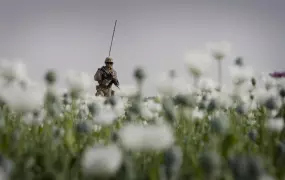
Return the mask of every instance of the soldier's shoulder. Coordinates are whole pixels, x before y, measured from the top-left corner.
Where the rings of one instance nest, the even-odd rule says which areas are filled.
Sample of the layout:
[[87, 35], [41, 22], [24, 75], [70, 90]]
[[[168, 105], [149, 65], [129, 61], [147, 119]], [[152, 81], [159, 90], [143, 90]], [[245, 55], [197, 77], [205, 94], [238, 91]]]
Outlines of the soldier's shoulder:
[[104, 68], [104, 66], [103, 66], [99, 68], [98, 67], [98, 71], [102, 71]]

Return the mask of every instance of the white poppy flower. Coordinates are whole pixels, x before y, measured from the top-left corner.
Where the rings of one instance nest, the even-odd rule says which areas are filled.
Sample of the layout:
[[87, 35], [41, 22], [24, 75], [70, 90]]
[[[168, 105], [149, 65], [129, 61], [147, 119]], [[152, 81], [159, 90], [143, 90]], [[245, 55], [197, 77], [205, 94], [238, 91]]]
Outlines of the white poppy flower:
[[186, 63], [187, 67], [192, 75], [195, 77], [199, 77], [205, 73], [209, 68], [212, 62], [210, 58], [209, 54], [206, 53], [201, 51], [193, 51], [186, 54]]
[[230, 73], [232, 80], [233, 84], [238, 86], [241, 85], [250, 80], [254, 77], [254, 73], [252, 68], [250, 67], [242, 66], [244, 67], [235, 66], [231, 66], [230, 69]]
[[200, 120], [204, 118], [205, 114], [204, 112], [198, 109], [198, 107], [197, 107], [192, 111], [191, 116], [192, 114], [192, 120], [197, 121], [195, 120]]
[[0, 66], [0, 75], [4, 78], [9, 81], [14, 80], [15, 80], [19, 81], [28, 79], [27, 76], [27, 72], [26, 65], [20, 61], [14, 61], [2, 60]]
[[231, 52], [231, 44], [229, 42], [223, 41], [219, 41], [221, 42], [210, 42], [206, 43], [206, 47], [208, 50], [216, 60], [220, 60], [224, 59], [224, 57], [228, 56]]
[[188, 93], [189, 91], [189, 89], [187, 81], [183, 78], [179, 77], [175, 77], [171, 78], [167, 73], [162, 73], [158, 78], [157, 85], [157, 89], [160, 94], [165, 95], [171, 96], [175, 95], [179, 93]]
[[121, 166], [123, 158], [123, 154], [119, 147], [113, 144], [109, 144], [111, 145], [102, 146], [104, 145], [99, 145], [92, 147], [86, 149], [83, 155], [81, 164], [83, 169], [83, 172], [88, 175], [91, 175], [101, 177], [109, 177], [113, 175], [118, 171]]
[[84, 92], [88, 91], [91, 86], [92, 86], [92, 81], [93, 83], [91, 76], [84, 72], [76, 72], [71, 70], [67, 73], [66, 82], [70, 90], [73, 90], [77, 92]]
[[122, 146], [126, 149], [134, 151], [149, 151], [153, 150], [155, 151], [164, 150], [172, 146], [174, 142], [174, 136], [172, 128], [166, 124], [152, 125], [130, 124], [128, 124], [123, 127], [120, 130], [118, 134], [121, 141]]
[[94, 123], [98, 125], [107, 126], [112, 124], [117, 117], [117, 115], [110, 105], [105, 105], [99, 108], [99, 112], [95, 114], [94, 118], [93, 119]]
[[215, 90], [217, 86], [217, 83], [211, 79], [209, 78], [203, 78], [199, 80], [198, 85], [198, 86], [201, 91], [210, 92]]
[[284, 121], [283, 118], [277, 118], [273, 119], [269, 119], [266, 123], [266, 126], [270, 131], [279, 132], [283, 129], [284, 125]]
[[7, 103], [10, 108], [15, 111], [22, 112], [30, 112], [35, 110], [42, 106], [44, 101], [44, 92], [38, 89], [34, 88], [32, 88], [22, 89], [19, 85], [15, 84], [11, 84], [10, 86], [4, 87], [1, 88], [0, 97], [6, 103]]

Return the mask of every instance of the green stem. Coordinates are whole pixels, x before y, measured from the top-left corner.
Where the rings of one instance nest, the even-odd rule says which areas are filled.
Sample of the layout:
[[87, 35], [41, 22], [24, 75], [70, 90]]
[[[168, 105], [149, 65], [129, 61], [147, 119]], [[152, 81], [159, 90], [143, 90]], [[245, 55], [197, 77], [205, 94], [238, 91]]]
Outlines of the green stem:
[[221, 60], [218, 60], [218, 80], [220, 88], [221, 88], [222, 84], [222, 64]]

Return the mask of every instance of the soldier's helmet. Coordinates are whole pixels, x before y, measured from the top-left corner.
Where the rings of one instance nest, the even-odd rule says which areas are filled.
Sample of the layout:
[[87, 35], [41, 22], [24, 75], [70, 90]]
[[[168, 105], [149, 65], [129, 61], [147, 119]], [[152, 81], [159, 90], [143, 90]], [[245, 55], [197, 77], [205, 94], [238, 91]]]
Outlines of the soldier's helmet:
[[111, 57], [107, 57], [105, 60], [105, 63], [113, 63], [113, 59]]

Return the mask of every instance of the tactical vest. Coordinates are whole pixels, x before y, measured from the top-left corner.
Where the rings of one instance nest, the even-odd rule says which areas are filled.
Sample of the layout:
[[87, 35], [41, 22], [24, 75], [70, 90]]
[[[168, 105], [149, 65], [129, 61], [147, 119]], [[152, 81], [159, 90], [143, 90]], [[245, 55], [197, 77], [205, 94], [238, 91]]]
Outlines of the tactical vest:
[[108, 77], [108, 74], [114, 75], [115, 72], [112, 70], [110, 71], [104, 68], [106, 67], [102, 66], [100, 69], [100, 70], [102, 73], [102, 82], [101, 80], [100, 85], [106, 88], [110, 88], [112, 84], [111, 81], [112, 83], [112, 78]]

